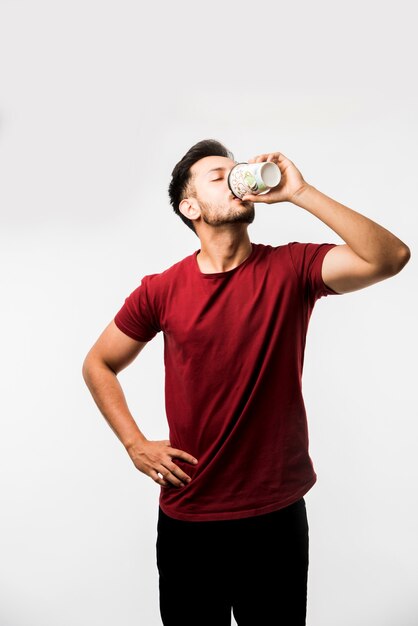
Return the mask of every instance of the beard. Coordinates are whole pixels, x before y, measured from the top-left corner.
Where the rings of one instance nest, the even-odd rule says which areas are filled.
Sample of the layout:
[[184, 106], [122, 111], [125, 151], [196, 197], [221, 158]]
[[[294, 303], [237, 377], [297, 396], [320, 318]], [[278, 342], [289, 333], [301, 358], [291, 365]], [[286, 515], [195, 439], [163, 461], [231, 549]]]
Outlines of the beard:
[[204, 202], [197, 198], [201, 211], [201, 215], [202, 219], [205, 223], [216, 227], [236, 223], [245, 223], [250, 224], [254, 221], [255, 215], [254, 203], [249, 201], [237, 203], [235, 209], [232, 203], [228, 214], [219, 210], [219, 206]]

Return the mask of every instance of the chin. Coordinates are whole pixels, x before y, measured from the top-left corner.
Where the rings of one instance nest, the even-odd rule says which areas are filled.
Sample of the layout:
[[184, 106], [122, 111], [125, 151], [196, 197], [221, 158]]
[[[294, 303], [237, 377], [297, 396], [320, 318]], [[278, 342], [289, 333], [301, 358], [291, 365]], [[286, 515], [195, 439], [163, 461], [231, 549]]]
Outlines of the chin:
[[255, 215], [254, 207], [253, 206], [249, 206], [248, 208], [247, 206], [247, 210], [245, 213], [236, 215], [234, 219], [233, 217], [231, 220], [232, 223], [245, 223], [250, 224], [254, 221]]

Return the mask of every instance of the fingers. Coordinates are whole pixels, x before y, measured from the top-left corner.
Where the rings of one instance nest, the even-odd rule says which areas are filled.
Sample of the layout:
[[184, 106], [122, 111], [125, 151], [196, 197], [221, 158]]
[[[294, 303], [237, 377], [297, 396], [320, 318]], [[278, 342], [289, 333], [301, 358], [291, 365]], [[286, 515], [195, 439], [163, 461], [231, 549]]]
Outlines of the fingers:
[[275, 152], [271, 153], [265, 153], [252, 158], [247, 160], [250, 163], [255, 163], [269, 161], [278, 161], [281, 154], [280, 152]]
[[149, 474], [152, 479], [157, 483], [162, 486], [167, 487], [165, 486], [170, 486], [170, 483], [163, 478], [162, 474], [154, 470], [151, 470]]
[[178, 458], [194, 465], [198, 463], [197, 459], [188, 453], [182, 450], [171, 448], [170, 441], [166, 440], [162, 442], [167, 447], [166, 452], [159, 460], [155, 460], [153, 468], [148, 473], [151, 478], [161, 486], [174, 487], [180, 488], [190, 483], [191, 479], [181, 468], [172, 461], [172, 458]]
[[169, 454], [174, 457], [178, 458], [185, 461], [189, 463], [195, 464], [198, 462], [197, 459], [188, 453], [182, 450], [172, 448]]
[[163, 462], [157, 469], [158, 474], [160, 474], [163, 480], [170, 483], [176, 487], [183, 487], [191, 482], [191, 477], [181, 470], [177, 465], [172, 462]]
[[162, 464], [155, 469], [150, 471], [149, 475], [154, 481], [163, 486], [174, 486], [178, 488], [185, 486], [191, 481], [191, 477], [186, 474], [177, 466], [173, 463], [165, 465]]

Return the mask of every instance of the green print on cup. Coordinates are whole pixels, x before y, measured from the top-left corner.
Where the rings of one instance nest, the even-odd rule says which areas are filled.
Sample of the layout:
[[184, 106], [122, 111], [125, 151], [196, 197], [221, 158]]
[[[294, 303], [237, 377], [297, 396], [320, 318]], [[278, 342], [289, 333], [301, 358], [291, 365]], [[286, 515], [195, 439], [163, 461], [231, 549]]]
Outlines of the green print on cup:
[[259, 188], [257, 182], [252, 173], [248, 171], [244, 173], [244, 180], [253, 193], [256, 193]]
[[259, 194], [269, 190], [279, 184], [281, 177], [280, 169], [274, 162], [265, 162], [257, 163], [249, 163], [245, 162], [236, 164], [231, 170], [228, 176], [228, 186], [235, 197], [242, 198], [246, 193]]

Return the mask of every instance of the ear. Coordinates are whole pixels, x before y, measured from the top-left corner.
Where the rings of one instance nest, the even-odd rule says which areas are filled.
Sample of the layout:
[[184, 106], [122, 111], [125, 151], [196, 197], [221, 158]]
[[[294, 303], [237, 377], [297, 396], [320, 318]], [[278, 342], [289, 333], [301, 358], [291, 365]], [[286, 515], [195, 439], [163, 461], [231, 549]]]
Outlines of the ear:
[[180, 202], [179, 207], [180, 212], [187, 218], [192, 220], [197, 219], [200, 215], [200, 209], [194, 204], [192, 199], [185, 198]]

